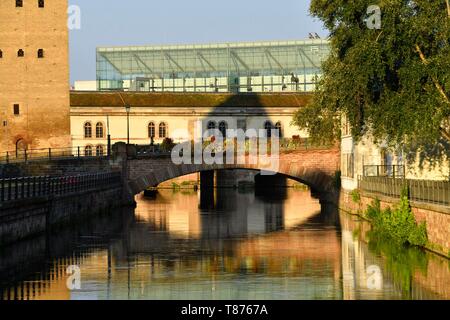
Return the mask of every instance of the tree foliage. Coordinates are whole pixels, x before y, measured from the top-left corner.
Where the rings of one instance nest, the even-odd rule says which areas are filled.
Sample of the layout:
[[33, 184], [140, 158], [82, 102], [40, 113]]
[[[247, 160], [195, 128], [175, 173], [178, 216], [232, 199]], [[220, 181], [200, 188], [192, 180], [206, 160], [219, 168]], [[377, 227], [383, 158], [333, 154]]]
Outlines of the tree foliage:
[[449, 0], [380, 0], [378, 4], [382, 13], [382, 29], [368, 29], [366, 22], [370, 15], [366, 8], [374, 4], [374, 0], [311, 0], [311, 15], [321, 19], [330, 33], [331, 45], [331, 54], [323, 66], [323, 76], [318, 83], [317, 90], [310, 104], [305, 108], [297, 112], [293, 122], [300, 127], [309, 131], [313, 139], [321, 143], [334, 141], [340, 137], [341, 117], [345, 116], [351, 127], [352, 136], [357, 140], [370, 131], [376, 142], [388, 142], [391, 146], [424, 150], [441, 141], [442, 149], [431, 148], [434, 153], [448, 154], [450, 139], [450, 13]]

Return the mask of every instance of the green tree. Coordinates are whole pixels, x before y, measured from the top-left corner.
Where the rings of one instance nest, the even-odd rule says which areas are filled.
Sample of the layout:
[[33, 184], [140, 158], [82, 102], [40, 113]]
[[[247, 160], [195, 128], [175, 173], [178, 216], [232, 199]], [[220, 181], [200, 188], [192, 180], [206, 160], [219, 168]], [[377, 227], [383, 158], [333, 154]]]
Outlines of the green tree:
[[366, 9], [378, 1], [368, 0], [312, 0], [310, 10], [312, 15], [322, 20], [325, 26], [330, 32], [331, 54], [322, 66], [324, 75], [320, 80], [311, 103], [305, 108], [296, 112], [293, 123], [309, 131], [313, 140], [320, 143], [336, 141], [340, 136], [341, 119], [343, 115], [349, 121], [352, 135], [357, 141], [368, 132], [374, 137], [375, 142], [388, 141], [391, 147], [427, 152], [431, 155], [448, 155], [450, 141], [450, 0], [379, 0], [378, 4], [381, 10], [381, 29], [370, 29], [366, 23], [372, 14]]

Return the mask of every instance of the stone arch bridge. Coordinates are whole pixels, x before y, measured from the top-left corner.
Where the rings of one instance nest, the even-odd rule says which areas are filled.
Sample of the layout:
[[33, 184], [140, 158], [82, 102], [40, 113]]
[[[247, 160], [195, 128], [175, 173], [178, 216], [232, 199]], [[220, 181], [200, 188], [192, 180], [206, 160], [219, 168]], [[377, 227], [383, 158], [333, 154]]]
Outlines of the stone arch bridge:
[[[323, 199], [328, 198], [332, 195], [336, 195], [338, 189], [336, 186], [336, 175], [340, 167], [340, 155], [338, 147], [333, 149], [305, 150], [300, 150], [288, 152], [284, 152], [279, 155], [279, 165], [277, 170], [270, 170], [277, 173], [307, 185]], [[227, 164], [220, 165], [216, 164], [212, 165], [204, 164], [187, 164], [177, 165], [173, 163], [170, 157], [163, 158], [151, 158], [129, 159], [126, 163], [126, 170], [129, 192], [133, 195], [139, 194], [149, 188], [158, 186], [161, 183], [179, 177], [194, 173], [217, 170], [247, 169], [248, 170], [269, 170], [262, 166], [255, 164], [247, 164], [249, 160], [245, 162], [246, 164]]]

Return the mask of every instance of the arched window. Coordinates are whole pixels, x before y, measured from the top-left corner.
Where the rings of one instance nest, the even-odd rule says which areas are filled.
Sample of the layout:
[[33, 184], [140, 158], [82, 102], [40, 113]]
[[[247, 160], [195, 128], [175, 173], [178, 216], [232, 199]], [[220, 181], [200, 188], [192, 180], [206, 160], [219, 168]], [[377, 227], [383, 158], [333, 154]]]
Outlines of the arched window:
[[281, 122], [277, 122], [275, 125], [275, 129], [277, 132], [279, 138], [282, 138], [283, 137], [282, 126]]
[[148, 126], [148, 134], [149, 138], [154, 138], [156, 137], [155, 126], [154, 122], [150, 122]]
[[264, 125], [264, 129], [266, 130], [266, 135], [269, 139], [270, 138], [272, 133], [271, 131], [273, 128], [273, 126], [271, 122], [270, 121], [266, 121]]
[[87, 138], [92, 138], [92, 126], [90, 122], [86, 122], [84, 125], [84, 137]]
[[90, 157], [88, 156], [92, 156], [93, 152], [92, 154], [93, 149], [92, 151], [92, 146], [88, 145], [85, 147], [85, 156]]
[[17, 54], [19, 58], [20, 57], [24, 57], [25, 54], [23, 49], [19, 49]]
[[96, 138], [104, 138], [104, 128], [103, 123], [99, 122], [96, 125]]
[[96, 156], [99, 157], [103, 156], [104, 154], [104, 147], [101, 145], [97, 145], [96, 148]]
[[167, 136], [167, 127], [166, 123], [162, 122], [159, 125], [159, 138], [166, 138]]
[[216, 129], [216, 123], [213, 121], [209, 121], [207, 124], [207, 128], [208, 130], [212, 130]]
[[226, 137], [226, 133], [228, 128], [228, 126], [227, 122], [223, 121], [222, 120], [219, 124], [219, 131], [223, 134], [221, 135], [225, 138]]

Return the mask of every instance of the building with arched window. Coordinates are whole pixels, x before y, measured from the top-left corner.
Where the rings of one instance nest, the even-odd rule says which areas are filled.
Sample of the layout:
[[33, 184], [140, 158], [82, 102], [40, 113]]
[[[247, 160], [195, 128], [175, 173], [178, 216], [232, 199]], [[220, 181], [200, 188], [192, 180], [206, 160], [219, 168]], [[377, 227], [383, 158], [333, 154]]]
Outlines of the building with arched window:
[[103, 123], [99, 122], [96, 125], [96, 138], [104, 138], [104, 127]]
[[274, 128], [272, 122], [270, 121], [266, 121], [264, 124], [264, 128], [266, 132], [266, 136], [269, 137], [273, 136], [272, 135], [272, 129]]
[[[130, 143], [138, 145], [149, 145], [153, 139], [155, 145], [161, 144], [165, 138], [171, 138], [176, 143], [192, 140], [199, 122], [203, 133], [209, 129], [217, 129], [226, 137], [228, 130], [240, 129], [245, 131], [249, 129], [263, 130], [271, 134], [270, 130], [280, 129], [283, 138], [290, 138], [294, 136], [307, 137], [306, 133], [291, 125], [292, 117], [301, 105], [306, 104], [308, 96], [301, 94], [273, 94], [235, 95], [230, 100], [230, 95], [218, 93], [210, 94], [185, 94], [159, 93], [155, 94], [143, 93], [121, 92], [121, 97], [131, 105], [129, 117], [130, 121]], [[86, 92], [72, 91], [71, 96], [71, 113], [73, 146], [83, 148], [88, 145], [95, 146], [100, 145], [107, 146], [106, 130], [109, 122], [109, 133], [111, 137], [111, 144], [127, 141], [127, 113], [116, 92]]]
[[150, 122], [148, 125], [148, 137], [150, 138], [154, 138], [156, 137], [156, 133], [155, 126], [154, 122]]
[[104, 149], [103, 145], [97, 145], [96, 148], [96, 155], [97, 157], [104, 156]]
[[161, 122], [159, 125], [159, 138], [162, 139], [166, 138], [168, 137], [167, 133], [168, 127], [167, 129], [167, 124], [165, 122]]
[[92, 138], [92, 124], [90, 122], [86, 122], [84, 125], [84, 138]]
[[283, 138], [282, 125], [282, 124], [279, 120], [275, 125], [275, 129], [277, 132], [279, 138]]
[[84, 150], [85, 152], [84, 151], [85, 156], [92, 156], [93, 154], [93, 150], [91, 145], [87, 145]]

